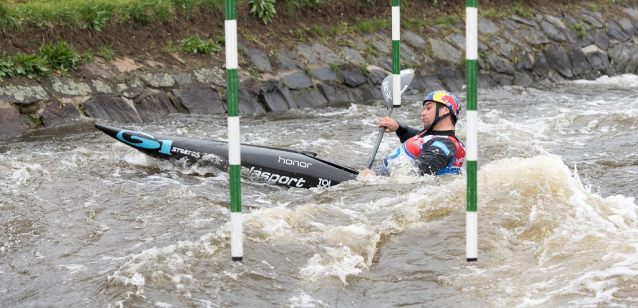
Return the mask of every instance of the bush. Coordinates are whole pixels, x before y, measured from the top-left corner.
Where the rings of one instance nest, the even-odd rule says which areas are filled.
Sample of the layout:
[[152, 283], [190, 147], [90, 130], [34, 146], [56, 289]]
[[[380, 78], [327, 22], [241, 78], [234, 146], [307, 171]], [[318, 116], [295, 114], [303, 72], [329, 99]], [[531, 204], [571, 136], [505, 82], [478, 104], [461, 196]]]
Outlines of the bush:
[[274, 5], [277, 0], [250, 0], [249, 2], [252, 6], [250, 13], [258, 16], [258, 18], [262, 19], [263, 23], [266, 25], [271, 22], [272, 18], [276, 12]]
[[53, 47], [51, 43], [41, 47], [40, 52], [41, 58], [47, 62], [53, 70], [58, 70], [65, 71], [70, 69], [75, 70], [77, 66], [81, 62], [81, 58], [78, 52], [64, 41], [61, 40]]
[[200, 39], [197, 33], [194, 37], [188, 38], [181, 41], [181, 50], [193, 54], [200, 54], [209, 55], [212, 53], [216, 53], [221, 51], [222, 47], [218, 44], [214, 42], [210, 39], [206, 41]]

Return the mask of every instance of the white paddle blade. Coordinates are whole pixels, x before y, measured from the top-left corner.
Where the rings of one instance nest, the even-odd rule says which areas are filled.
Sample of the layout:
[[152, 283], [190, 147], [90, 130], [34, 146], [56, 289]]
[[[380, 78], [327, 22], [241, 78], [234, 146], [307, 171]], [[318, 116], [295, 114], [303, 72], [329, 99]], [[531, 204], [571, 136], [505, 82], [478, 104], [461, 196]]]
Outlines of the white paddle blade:
[[[393, 75], [388, 75], [383, 81], [381, 86], [381, 90], [385, 101], [388, 107], [392, 105], [393, 101], [392, 92], [393, 94], [393, 84], [392, 79]], [[414, 76], [414, 69], [406, 69], [400, 71], [401, 87], [401, 94], [405, 91], [411, 82]]]

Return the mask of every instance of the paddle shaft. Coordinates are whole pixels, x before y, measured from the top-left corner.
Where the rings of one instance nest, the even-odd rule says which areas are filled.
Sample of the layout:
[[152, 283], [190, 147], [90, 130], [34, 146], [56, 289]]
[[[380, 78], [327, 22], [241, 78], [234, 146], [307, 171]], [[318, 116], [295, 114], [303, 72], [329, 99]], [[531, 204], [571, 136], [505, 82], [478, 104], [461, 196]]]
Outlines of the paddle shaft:
[[[367, 165], [368, 170], [369, 169], [371, 168], [373, 164], [379, 147], [384, 134], [385, 128], [386, 127], [380, 127], [376, 142]], [[393, 109], [393, 105], [389, 105], [391, 106], [389, 107], [386, 115], [387, 117], [391, 116]]]

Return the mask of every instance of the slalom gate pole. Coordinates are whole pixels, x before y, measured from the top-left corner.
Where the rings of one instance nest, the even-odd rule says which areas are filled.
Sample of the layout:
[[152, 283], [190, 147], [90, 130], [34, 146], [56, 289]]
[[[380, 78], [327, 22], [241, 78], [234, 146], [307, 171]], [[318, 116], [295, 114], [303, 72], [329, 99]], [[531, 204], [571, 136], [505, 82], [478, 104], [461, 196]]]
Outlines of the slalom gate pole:
[[477, 145], [478, 141], [477, 132], [478, 125], [477, 106], [477, 70], [478, 48], [478, 19], [477, 0], [466, 0], [466, 79], [467, 101], [467, 154], [466, 158], [467, 164], [467, 201], [466, 224], [466, 258], [468, 262], [477, 261], [478, 245], [477, 186]]
[[226, 55], [227, 92], [228, 146], [229, 169], [230, 183], [230, 203], [231, 215], [230, 219], [231, 227], [231, 256], [233, 261], [241, 261], [243, 258], [241, 203], [241, 183], [240, 179], [241, 167], [239, 111], [238, 104], [238, 70], [237, 39], [236, 8], [235, 0], [225, 0], [225, 33]]
[[396, 108], [400, 107], [401, 103], [401, 92], [400, 67], [400, 7], [399, 0], [392, 0], [392, 56], [393, 78], [393, 91], [392, 95], [393, 101], [393, 107]]

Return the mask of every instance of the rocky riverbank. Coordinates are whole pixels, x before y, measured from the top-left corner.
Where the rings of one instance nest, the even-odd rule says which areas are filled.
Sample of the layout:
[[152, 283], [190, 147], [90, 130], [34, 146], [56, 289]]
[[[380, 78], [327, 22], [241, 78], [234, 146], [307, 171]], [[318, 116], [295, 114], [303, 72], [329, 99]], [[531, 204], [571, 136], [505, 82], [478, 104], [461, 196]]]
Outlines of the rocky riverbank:
[[[162, 63], [151, 61], [137, 62], [127, 58], [118, 58], [108, 63], [97, 58], [93, 62], [82, 67], [80, 76], [73, 77], [56, 75], [40, 80], [8, 79], [0, 83], [0, 139], [15, 138], [38, 129], [102, 119], [124, 123], [146, 123], [172, 113], [221, 114], [226, 112], [225, 91], [226, 83], [224, 65], [203, 67], [184, 71], [165, 69]], [[558, 15], [554, 12], [538, 9], [533, 17], [514, 16], [500, 20], [479, 19], [479, 88], [513, 85], [527, 87], [536, 84], [572, 79], [594, 79], [600, 76], [634, 73], [638, 70], [638, 11], [632, 7], [618, 5], [611, 15], [584, 7]], [[391, 72], [391, 38], [388, 30], [376, 33], [343, 36], [331, 43], [318, 41], [301, 43], [292, 49], [275, 51], [263, 50], [246, 42], [240, 42], [240, 79], [239, 102], [241, 114], [273, 112], [299, 108], [314, 108], [337, 103], [365, 103], [382, 98], [379, 86], [384, 77]], [[402, 68], [416, 68], [417, 75], [411, 85], [411, 91], [428, 91], [441, 88], [454, 92], [461, 91], [465, 82], [465, 25], [461, 23], [454, 28], [434, 25], [420, 32], [402, 30], [401, 43]]]

